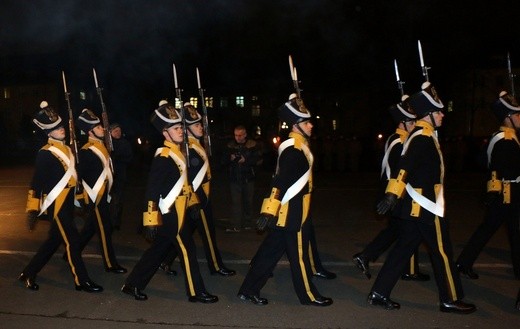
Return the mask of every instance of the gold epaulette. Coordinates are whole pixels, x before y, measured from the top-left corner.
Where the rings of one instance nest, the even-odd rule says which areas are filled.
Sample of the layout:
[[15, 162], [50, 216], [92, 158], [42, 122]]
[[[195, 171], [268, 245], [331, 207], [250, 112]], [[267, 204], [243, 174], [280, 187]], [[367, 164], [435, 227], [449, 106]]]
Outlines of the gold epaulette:
[[163, 147], [160, 154], [161, 157], [169, 157], [169, 153], [170, 149], [166, 147]]
[[152, 201], [148, 201], [148, 203], [147, 212], [143, 212], [143, 226], [153, 226], [162, 225], [162, 217], [160, 213], [157, 208], [157, 203]]
[[504, 134], [504, 139], [507, 140], [511, 140], [515, 138], [516, 136], [515, 130], [510, 128], [507, 128], [503, 130]]
[[39, 209], [40, 200], [35, 195], [35, 191], [31, 189], [28, 193], [28, 197], [26, 207], [26, 212], [33, 211], [38, 211]]
[[497, 175], [496, 171], [492, 171], [491, 175], [491, 179], [487, 181], [487, 192], [501, 192], [503, 187], [502, 185], [502, 181], [497, 179]]
[[405, 170], [401, 169], [399, 172], [398, 177], [395, 179], [389, 179], [389, 181], [386, 189], [385, 192], [389, 192], [394, 194], [398, 196], [398, 198], [402, 198], [406, 185], [405, 181], [407, 174]]
[[260, 213], [262, 214], [266, 214], [271, 215], [275, 217], [278, 216], [278, 211], [279, 213], [281, 203], [279, 199], [280, 190], [276, 188], [272, 188], [271, 194], [269, 198], [265, 198], [263, 201]]

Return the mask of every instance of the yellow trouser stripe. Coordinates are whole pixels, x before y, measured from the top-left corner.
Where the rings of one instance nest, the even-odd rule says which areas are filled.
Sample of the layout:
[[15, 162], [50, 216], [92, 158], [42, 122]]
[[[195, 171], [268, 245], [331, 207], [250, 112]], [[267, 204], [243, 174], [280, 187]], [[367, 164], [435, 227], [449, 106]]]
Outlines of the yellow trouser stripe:
[[207, 218], [206, 218], [204, 210], [201, 209], [200, 213], [201, 215], [201, 219], [204, 226], [204, 230], [209, 247], [211, 256], [211, 259], [214, 267], [217, 271], [220, 269], [216, 259], [215, 251], [213, 247], [213, 240], [212, 242], [210, 231], [207, 222]]
[[189, 290], [190, 292], [190, 296], [194, 296], [196, 295], [193, 283], [190, 265], [187, 252], [182, 240], [178, 234], [176, 237], [177, 241], [181, 250], [183, 256], [182, 259], [184, 263], [185, 269], [185, 273], [188, 283]]
[[302, 234], [301, 230], [297, 233], [298, 249], [298, 259], [300, 266], [301, 273], [306, 291], [306, 292], [309, 297], [311, 301], [315, 301], [316, 299], [313, 294], [310, 290], [309, 279], [308, 279], [303, 256], [303, 243]]
[[444, 248], [442, 240], [442, 235], [440, 225], [440, 220], [438, 216], [436, 216], [435, 219], [435, 224], [437, 235], [437, 239], [439, 250], [444, 262], [444, 266], [446, 271], [446, 276], [449, 286], [450, 287], [448, 287], [450, 291], [452, 296], [452, 300], [458, 300], [457, 295], [454, 283], [450, 265], [448, 258], [445, 252], [444, 253]]
[[68, 236], [66, 235], [62, 225], [61, 222], [60, 218], [57, 216], [55, 216], [55, 220], [63, 239], [64, 243], [65, 243], [66, 253], [69, 265], [70, 265], [71, 271], [74, 277], [74, 280], [76, 285], [80, 285], [79, 279], [76, 273], [76, 271], [70, 255], [70, 244], [68, 240]]
[[415, 254], [413, 254], [410, 259], [409, 266], [409, 274], [415, 274], [416, 269], [415, 268]]
[[317, 271], [317, 270], [315, 266], [314, 257], [312, 250], [311, 244], [309, 241], [309, 246], [308, 251], [309, 255], [309, 259], [312, 272], [314, 275]]
[[98, 206], [95, 206], [95, 213], [100, 232], [103, 251], [103, 256], [107, 264], [107, 268], [112, 268], [112, 266], [109, 255], [108, 250], [106, 238], [106, 234], [104, 228], [101, 216], [99, 211]]

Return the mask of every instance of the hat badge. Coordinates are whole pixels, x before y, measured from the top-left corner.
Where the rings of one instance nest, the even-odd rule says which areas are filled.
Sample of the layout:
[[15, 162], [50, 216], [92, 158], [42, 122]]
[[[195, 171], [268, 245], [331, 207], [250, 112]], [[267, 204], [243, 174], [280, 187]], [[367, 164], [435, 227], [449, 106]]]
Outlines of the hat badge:
[[177, 113], [173, 107], [169, 106], [166, 107], [166, 112], [168, 116], [168, 118], [173, 120], [178, 119], [178, 117]]

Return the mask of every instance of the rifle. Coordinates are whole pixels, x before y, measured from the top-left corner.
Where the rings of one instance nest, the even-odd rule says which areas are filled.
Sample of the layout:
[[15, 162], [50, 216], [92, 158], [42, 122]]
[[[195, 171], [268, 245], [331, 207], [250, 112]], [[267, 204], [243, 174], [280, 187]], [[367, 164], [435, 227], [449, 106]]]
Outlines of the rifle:
[[511, 94], [514, 98], [515, 97], [515, 93], [514, 80], [515, 76], [512, 72], [511, 62], [510, 58], [510, 54], [508, 51], [507, 55], [507, 59], [508, 73], [511, 86]]
[[201, 86], [199, 71], [198, 67], [197, 66], [196, 71], [197, 81], [199, 93], [201, 99], [202, 109], [203, 115], [202, 120], [204, 132], [204, 144], [205, 148], [208, 153], [209, 157], [210, 156], [212, 155], [211, 146], [211, 141], [209, 124], [208, 119], [207, 108], [205, 103], [204, 90]]
[[289, 63], [292, 81], [293, 81], [293, 86], [299, 99], [301, 99], [301, 90], [299, 86], [299, 82], [298, 81], [296, 68], [294, 67], [292, 57], [293, 56], [289, 55]]
[[421, 43], [419, 39], [418, 42], [418, 47], [420, 60], [420, 64], [422, 69], [422, 73], [425, 78], [425, 81], [429, 81], [428, 70], [432, 68], [431, 67], [427, 67], [424, 62], [423, 56]]
[[401, 96], [405, 95], [404, 94], [404, 89], [403, 84], [404, 86], [405, 82], [401, 80], [400, 79], [397, 62], [395, 58], [394, 60], [394, 66], [396, 78], [397, 84], [400, 91]]
[[109, 129], [109, 125], [108, 116], [105, 104], [103, 99], [102, 92], [102, 88], [100, 87], [99, 86], [96, 72], [94, 67], [93, 69], [93, 74], [96, 90], [100, 100], [102, 109], [102, 121], [104, 132], [104, 142], [106, 147], [109, 154], [113, 151], [113, 144], [111, 135]]
[[176, 98], [179, 100], [181, 108], [182, 123], [183, 135], [183, 147], [185, 151], [186, 155], [185, 154], [186, 158], [187, 167], [191, 166], [190, 165], [189, 156], [189, 145], [187, 128], [185, 116], [185, 109], [182, 101], [181, 90], [178, 86], [176, 67], [174, 63], [173, 62], [173, 67], [174, 83]]
[[74, 118], [73, 113], [70, 102], [70, 94], [67, 89], [67, 85], [64, 71], [62, 71], [62, 77], [64, 90], [65, 98], [67, 104], [67, 108], [69, 117], [69, 128], [70, 144], [75, 160], [76, 165], [80, 164], [79, 163], [78, 148], [75, 132]]

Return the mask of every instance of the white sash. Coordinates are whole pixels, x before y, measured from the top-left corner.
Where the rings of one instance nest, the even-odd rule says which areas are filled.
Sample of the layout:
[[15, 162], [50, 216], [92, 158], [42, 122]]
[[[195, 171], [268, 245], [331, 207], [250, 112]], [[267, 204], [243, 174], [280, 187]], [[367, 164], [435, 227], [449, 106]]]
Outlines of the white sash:
[[[181, 174], [179, 178], [165, 198], [160, 197], [159, 202], [159, 207], [162, 214], [166, 214], [170, 211], [170, 207], [171, 207], [175, 200], [180, 194], [182, 190], [183, 186], [187, 182], [186, 163], [180, 157], [176, 155], [173, 151], [169, 150], [168, 154], [170, 158], [172, 158], [175, 163], [180, 167]], [[163, 148], [158, 148], [155, 154], [155, 156], [159, 155], [162, 151]]]
[[444, 212], [445, 208], [444, 203], [443, 186], [441, 185], [438, 195], [436, 197], [436, 201], [435, 203], [419, 193], [408, 183], [406, 186], [406, 190], [413, 200], [419, 204], [423, 208], [436, 215], [440, 217], [444, 217]]
[[62, 151], [58, 148], [54, 146], [49, 146], [48, 150], [58, 157], [67, 165], [67, 169], [63, 176], [47, 195], [43, 201], [40, 205], [40, 211], [39, 215], [45, 212], [48, 207], [54, 202], [59, 195], [64, 189], [71, 177], [77, 178], [75, 167], [75, 163], [72, 154], [68, 156]]
[[191, 144], [191, 146], [197, 153], [203, 159], [204, 163], [200, 170], [198, 172], [193, 180], [192, 184], [193, 186], [193, 190], [196, 191], [200, 186], [204, 178], [205, 177], [209, 167], [209, 162], [205, 152], [203, 148], [198, 145], [194, 143], [195, 144]]
[[112, 167], [110, 158], [107, 159], [103, 153], [96, 147], [92, 145], [88, 149], [92, 151], [99, 158], [103, 165], [103, 170], [92, 188], [83, 180], [83, 185], [85, 190], [89, 196], [91, 200], [95, 203], [99, 192], [104, 183], [105, 179], [108, 179], [107, 194], [107, 203], [111, 201], [110, 191], [112, 186], [113, 180]]
[[[313, 160], [313, 156], [308, 147], [304, 144], [302, 144], [302, 150], [307, 158], [309, 163], [309, 168], [293, 185], [288, 188], [281, 201], [281, 205], [283, 205], [290, 201], [296, 194], [300, 192], [307, 183], [309, 179], [311, 173]], [[295, 144], [294, 137], [283, 142], [280, 146], [278, 150], [278, 160], [281, 154], [286, 148]], [[278, 163], [276, 171], [278, 173]]]
[[382, 161], [381, 176], [381, 178], [386, 171], [387, 180], [391, 178], [391, 169], [388, 163], [389, 156], [392, 149], [395, 145], [401, 141], [400, 137], [398, 137], [391, 142], [389, 146], [388, 143], [385, 148], [385, 153]]

